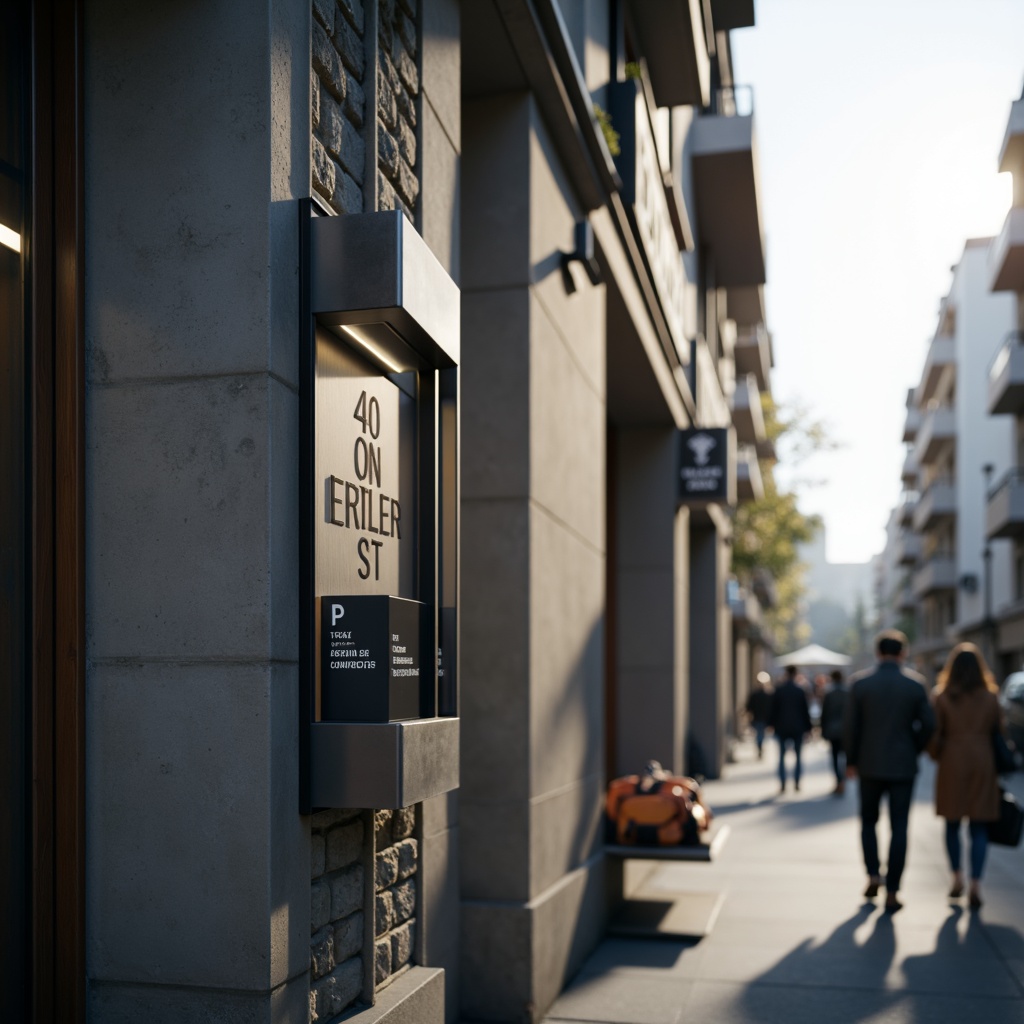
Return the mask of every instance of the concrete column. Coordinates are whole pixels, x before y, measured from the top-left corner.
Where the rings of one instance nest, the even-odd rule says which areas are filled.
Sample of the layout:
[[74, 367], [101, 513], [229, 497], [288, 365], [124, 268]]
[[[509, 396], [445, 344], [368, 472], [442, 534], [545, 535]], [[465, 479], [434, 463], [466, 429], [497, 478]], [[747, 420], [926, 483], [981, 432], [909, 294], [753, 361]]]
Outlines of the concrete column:
[[675, 774], [682, 773], [688, 716], [689, 550], [687, 509], [676, 510], [676, 432], [672, 429], [624, 428], [614, 431], [615, 487], [615, 578], [616, 662], [613, 680], [615, 709], [613, 771], [617, 776], [639, 771], [647, 760], [655, 758]]
[[[419, 131], [421, 189], [417, 209], [417, 225], [426, 242], [456, 283], [460, 283], [460, 222], [459, 167], [461, 144], [461, 85], [460, 16], [458, 0], [432, 0], [421, 5], [421, 95]], [[459, 1008], [459, 861], [458, 792], [451, 792], [424, 802], [421, 812], [418, 943], [415, 960], [424, 966], [444, 968], [446, 1020], [457, 1021]]]
[[713, 778], [719, 776], [727, 754], [727, 737], [733, 712], [732, 690], [731, 619], [725, 593], [729, 564], [729, 548], [725, 541], [727, 527], [720, 514], [709, 522], [695, 523], [691, 518], [690, 537], [690, 636], [690, 719], [691, 757], [687, 769]]
[[463, 123], [462, 576], [462, 751], [459, 834], [462, 907], [461, 1013], [473, 1020], [538, 1020], [603, 930], [605, 903], [600, 846], [604, 759], [603, 742], [605, 523], [604, 290], [581, 281], [573, 294], [566, 289], [559, 253], [572, 250], [574, 224], [580, 215], [532, 99], [523, 93], [465, 102]]
[[298, 198], [309, 194], [310, 10], [305, 4], [224, 0], [182, 5], [142, 5], [124, 0], [87, 0], [85, 7], [87, 449], [87, 965], [91, 1021], [249, 1020], [306, 1023], [309, 1013], [310, 853], [309, 826], [298, 813], [297, 530]]

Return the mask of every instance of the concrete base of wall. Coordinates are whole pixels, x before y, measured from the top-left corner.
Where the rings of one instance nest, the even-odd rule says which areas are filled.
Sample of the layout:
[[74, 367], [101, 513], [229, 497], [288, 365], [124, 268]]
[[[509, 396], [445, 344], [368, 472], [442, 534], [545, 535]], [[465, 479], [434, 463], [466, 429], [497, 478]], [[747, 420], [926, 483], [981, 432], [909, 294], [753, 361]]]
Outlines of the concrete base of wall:
[[462, 905], [462, 990], [461, 1021], [539, 1021], [600, 939], [607, 927], [607, 863], [600, 853], [527, 904], [492, 901], [464, 901]]
[[350, 1018], [360, 1024], [443, 1024], [445, 1017], [444, 970], [434, 968], [414, 967], [395, 980], [378, 994], [375, 1005]]

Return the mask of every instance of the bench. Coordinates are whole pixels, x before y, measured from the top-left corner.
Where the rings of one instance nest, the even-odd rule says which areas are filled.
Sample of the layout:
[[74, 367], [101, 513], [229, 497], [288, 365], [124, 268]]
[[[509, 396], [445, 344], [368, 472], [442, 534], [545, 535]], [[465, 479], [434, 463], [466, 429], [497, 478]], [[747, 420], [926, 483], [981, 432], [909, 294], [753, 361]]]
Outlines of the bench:
[[730, 831], [728, 825], [717, 825], [713, 821], [707, 841], [693, 846], [631, 846], [612, 844], [604, 846], [606, 856], [622, 859], [635, 859], [698, 862], [709, 862], [717, 856], [727, 840]]

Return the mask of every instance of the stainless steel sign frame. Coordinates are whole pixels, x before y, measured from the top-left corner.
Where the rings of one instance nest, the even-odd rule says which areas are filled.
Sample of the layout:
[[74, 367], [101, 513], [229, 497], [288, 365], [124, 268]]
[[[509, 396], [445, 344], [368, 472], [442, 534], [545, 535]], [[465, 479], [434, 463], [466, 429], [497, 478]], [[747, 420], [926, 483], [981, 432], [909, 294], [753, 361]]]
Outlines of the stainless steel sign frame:
[[460, 291], [401, 212], [335, 216], [312, 199], [300, 202], [300, 605], [300, 807], [304, 813], [319, 807], [397, 807], [458, 786], [458, 370], [460, 319]]

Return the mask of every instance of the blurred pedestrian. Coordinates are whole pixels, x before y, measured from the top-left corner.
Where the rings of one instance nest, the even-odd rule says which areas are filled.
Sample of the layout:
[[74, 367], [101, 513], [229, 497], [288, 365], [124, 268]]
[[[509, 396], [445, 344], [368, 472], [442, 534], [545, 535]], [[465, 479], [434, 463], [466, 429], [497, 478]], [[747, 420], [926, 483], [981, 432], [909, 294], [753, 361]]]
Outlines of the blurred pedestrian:
[[786, 790], [786, 770], [785, 757], [788, 744], [792, 745], [795, 757], [794, 778], [795, 791], [800, 791], [801, 773], [801, 754], [803, 739], [812, 727], [806, 690], [798, 684], [796, 666], [786, 666], [784, 680], [775, 688], [772, 698], [769, 721], [779, 745], [779, 762], [778, 771], [781, 793]]
[[746, 710], [754, 729], [758, 760], [763, 759], [763, 744], [771, 710], [772, 696], [772, 690], [770, 684], [770, 675], [766, 672], [762, 671], [757, 674], [754, 686], [747, 699]]
[[833, 794], [837, 796], [843, 795], [845, 791], [845, 756], [843, 748], [843, 724], [847, 695], [841, 671], [837, 669], [832, 671], [829, 684], [822, 699], [821, 724], [822, 737], [831, 745], [832, 763], [836, 782]]
[[898, 630], [885, 630], [876, 639], [877, 667], [854, 675], [849, 688], [844, 716], [844, 742], [848, 778], [859, 777], [859, 790], [862, 851], [869, 878], [864, 897], [874, 899], [882, 883], [876, 829], [882, 797], [887, 795], [891, 833], [886, 876], [886, 911], [894, 912], [901, 908], [898, 893], [907, 855], [907, 827], [918, 758], [934, 731], [934, 715], [920, 676], [902, 667], [907, 651], [907, 637]]
[[933, 699], [936, 721], [936, 730], [928, 746], [929, 753], [938, 763], [935, 793], [936, 813], [946, 820], [946, 849], [953, 877], [949, 896], [956, 899], [964, 893], [964, 877], [961, 865], [961, 821], [968, 818], [970, 839], [970, 906], [977, 910], [982, 904], [980, 885], [987, 853], [988, 835], [987, 824], [999, 818], [1000, 795], [993, 746], [993, 733], [1002, 728], [1002, 717], [997, 695], [998, 687], [979, 649], [972, 643], [961, 643], [953, 649], [938, 679]]

